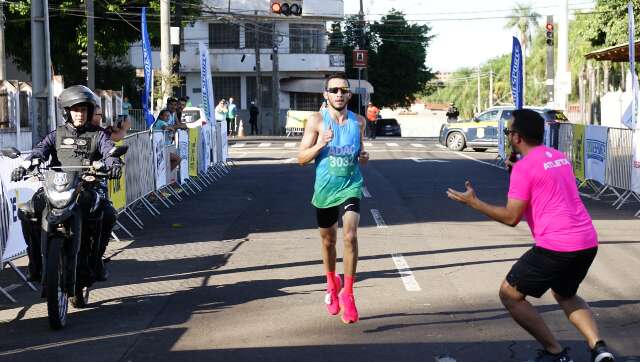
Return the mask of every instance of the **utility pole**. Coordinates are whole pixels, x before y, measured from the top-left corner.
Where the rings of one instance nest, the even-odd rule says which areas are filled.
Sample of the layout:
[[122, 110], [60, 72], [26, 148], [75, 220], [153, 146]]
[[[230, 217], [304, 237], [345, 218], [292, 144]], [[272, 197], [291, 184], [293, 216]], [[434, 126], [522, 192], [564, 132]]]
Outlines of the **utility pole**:
[[35, 145], [49, 132], [48, 122], [52, 115], [49, 111], [49, 103], [51, 95], [51, 67], [49, 41], [49, 25], [48, 0], [31, 0], [31, 30], [32, 78], [33, 99], [32, 108], [32, 144]]
[[477, 112], [480, 113], [481, 109], [481, 90], [480, 71], [480, 66], [478, 63], [477, 70]]
[[[172, 45], [172, 74], [179, 76], [180, 74], [180, 54], [182, 46], [179, 41], [177, 45]], [[180, 34], [182, 33], [181, 24], [183, 12], [183, 0], [176, 0], [176, 5], [175, 16], [173, 26], [178, 28], [178, 37], [180, 40]], [[173, 90], [174, 95], [180, 93], [180, 89], [177, 85]], [[181, 96], [186, 96], [186, 94], [181, 94]]]
[[558, 52], [556, 76], [556, 87], [554, 96], [555, 100], [555, 103], [560, 110], [567, 110], [567, 97], [571, 87], [570, 76], [568, 72], [568, 14], [568, 0], [560, 0], [560, 15], [558, 21]]
[[490, 108], [493, 107], [493, 72], [491, 68], [489, 75], [490, 76], [489, 81], [489, 106]]
[[[547, 19], [547, 33], [551, 33], [547, 40], [546, 68], [546, 83], [548, 99], [549, 104], [554, 102], [554, 54], [553, 29], [553, 16], [548, 14]], [[551, 24], [551, 26], [548, 25]]]
[[161, 88], [161, 99], [162, 103], [166, 103], [166, 99], [170, 94], [171, 90], [168, 89], [169, 86], [167, 77], [171, 74], [171, 57], [170, 34], [170, 0], [160, 0], [160, 6], [161, 48], [160, 52], [161, 58], [161, 77], [162, 81]]
[[[360, 37], [359, 41], [360, 45], [360, 49], [366, 50], [365, 24], [364, 18], [363, 1], [364, 0], [360, 0], [359, 3], [360, 6], [358, 15], [359, 19], [360, 31]], [[362, 78], [363, 68], [358, 68], [359, 81], [358, 84], [358, 114], [363, 114], [364, 112], [362, 102], [362, 94], [360, 93], [362, 88], [360, 82]], [[368, 73], [366, 67], [364, 70], [364, 78], [367, 79]]]
[[272, 39], [273, 43], [272, 68], [272, 101], [273, 123], [273, 134], [277, 135], [279, 124], [279, 115], [280, 111], [279, 102], [280, 85], [279, 82], [279, 70], [278, 49], [279, 41], [278, 43], [277, 27], [277, 23], [278, 22], [274, 21], [273, 26], [273, 32]]
[[95, 87], [95, 55], [94, 32], [94, 0], [86, 0], [87, 33], [87, 86], [94, 91]]
[[0, 80], [6, 80], [6, 70], [5, 49], [5, 39], [4, 35], [5, 25], [4, 4], [4, 0], [0, 0]]
[[[256, 81], [255, 98], [256, 106], [260, 111], [262, 107], [262, 86], [261, 79], [262, 81], [261, 66], [261, 53], [260, 49], [261, 45], [259, 39], [259, 27], [261, 26], [257, 16], [259, 12], [255, 11], [256, 19], [254, 26], [254, 41], [255, 61]], [[261, 121], [263, 112], [259, 111], [258, 115], [258, 119], [256, 121], [260, 129], [262, 129], [262, 123]]]

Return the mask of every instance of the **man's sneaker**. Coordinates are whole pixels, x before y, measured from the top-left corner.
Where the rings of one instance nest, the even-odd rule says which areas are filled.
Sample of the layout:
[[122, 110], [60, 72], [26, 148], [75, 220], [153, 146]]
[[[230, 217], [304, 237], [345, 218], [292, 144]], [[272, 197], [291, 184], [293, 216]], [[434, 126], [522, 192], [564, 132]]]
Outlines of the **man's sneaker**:
[[564, 348], [562, 352], [558, 354], [553, 354], [545, 350], [538, 350], [538, 356], [532, 361], [537, 362], [574, 362], [571, 358], [568, 353], [569, 348]]
[[612, 362], [616, 360], [612, 353], [608, 350], [604, 341], [598, 341], [595, 346], [591, 351], [591, 362]]
[[339, 296], [340, 307], [343, 311], [342, 320], [345, 324], [356, 323], [359, 319], [358, 311], [355, 304], [355, 300], [353, 294], [348, 294], [343, 291]]
[[336, 275], [334, 284], [336, 289], [329, 289], [328, 285], [327, 290], [325, 297], [325, 302], [327, 310], [330, 315], [337, 315], [340, 311], [340, 307], [338, 299], [338, 294], [341, 289], [341, 280], [340, 276]]

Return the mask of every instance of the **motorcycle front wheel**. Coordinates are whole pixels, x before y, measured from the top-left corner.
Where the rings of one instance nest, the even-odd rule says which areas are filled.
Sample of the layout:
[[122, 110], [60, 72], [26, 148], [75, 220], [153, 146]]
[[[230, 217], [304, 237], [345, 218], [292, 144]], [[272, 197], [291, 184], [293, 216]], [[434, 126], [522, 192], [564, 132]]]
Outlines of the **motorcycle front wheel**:
[[63, 328], [66, 323], [68, 308], [68, 296], [67, 292], [64, 288], [64, 267], [65, 263], [63, 250], [64, 240], [61, 238], [54, 238], [50, 241], [46, 263], [46, 288], [48, 316], [49, 324], [52, 329], [57, 330]]

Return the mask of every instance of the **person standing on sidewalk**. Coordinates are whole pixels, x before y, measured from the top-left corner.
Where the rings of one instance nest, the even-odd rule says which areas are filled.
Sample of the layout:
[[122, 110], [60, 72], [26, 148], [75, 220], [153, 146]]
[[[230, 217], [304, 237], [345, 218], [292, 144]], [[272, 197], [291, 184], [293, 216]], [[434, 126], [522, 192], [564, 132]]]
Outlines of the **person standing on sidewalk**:
[[[360, 201], [362, 193], [363, 179], [359, 164], [365, 165], [369, 158], [362, 141], [366, 122], [363, 117], [346, 109], [351, 96], [348, 79], [343, 75], [331, 75], [325, 82], [324, 96], [328, 104], [327, 109], [310, 115], [306, 125], [298, 156], [299, 163], [304, 166], [314, 160], [316, 173], [312, 203], [315, 208], [317, 221], [322, 243], [322, 256], [327, 279], [327, 291], [325, 302], [329, 314], [336, 315], [343, 309], [342, 322], [347, 323], [356, 323], [359, 319], [353, 292], [358, 256], [357, 229], [360, 217]], [[340, 210], [342, 210], [344, 249], [344, 289], [341, 279], [336, 273], [336, 242]]]
[[375, 139], [376, 137], [376, 130], [377, 122], [380, 111], [377, 107], [372, 104], [373, 103], [369, 101], [366, 114], [368, 130], [369, 134], [369, 139]]
[[257, 135], [258, 133], [257, 122], [259, 113], [260, 113], [258, 108], [255, 103], [255, 101], [251, 101], [251, 104], [249, 109], [250, 117], [249, 121], [251, 126], [251, 135]]
[[513, 111], [513, 119], [504, 131], [511, 144], [523, 157], [512, 166], [507, 204], [503, 207], [482, 202], [476, 195], [471, 183], [467, 180], [465, 193], [448, 188], [447, 194], [450, 199], [463, 203], [497, 221], [515, 227], [524, 216], [528, 223], [536, 245], [525, 253], [513, 266], [500, 287], [499, 295], [502, 302], [516, 322], [533, 336], [543, 347], [535, 361], [571, 362], [567, 348], [562, 348], [538, 312], [527, 300], [527, 295], [538, 299], [549, 289], [567, 317], [586, 339], [594, 362], [612, 362], [615, 358], [601, 338], [592, 312], [586, 302], [577, 295], [577, 290], [585, 277], [596, 255], [598, 247], [597, 234], [590, 217], [579, 195], [571, 165], [563, 153], [543, 145], [544, 120], [537, 112], [527, 109]]
[[235, 104], [234, 103], [234, 99], [235, 98], [231, 97], [229, 99], [227, 117], [228, 131], [229, 135], [237, 135], [238, 128], [237, 125], [237, 108]]

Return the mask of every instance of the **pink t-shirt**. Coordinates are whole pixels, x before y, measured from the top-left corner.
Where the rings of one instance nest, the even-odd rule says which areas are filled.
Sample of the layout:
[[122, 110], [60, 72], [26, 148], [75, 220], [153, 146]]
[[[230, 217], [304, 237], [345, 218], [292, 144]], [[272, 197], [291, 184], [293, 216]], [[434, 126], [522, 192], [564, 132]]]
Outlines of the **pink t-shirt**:
[[523, 158], [514, 164], [510, 179], [509, 198], [519, 200], [528, 201], [524, 216], [528, 223], [537, 246], [555, 251], [566, 252], [587, 249], [598, 245], [597, 235], [591, 219], [579, 195], [572, 166], [560, 151], [541, 145], [533, 149]]

